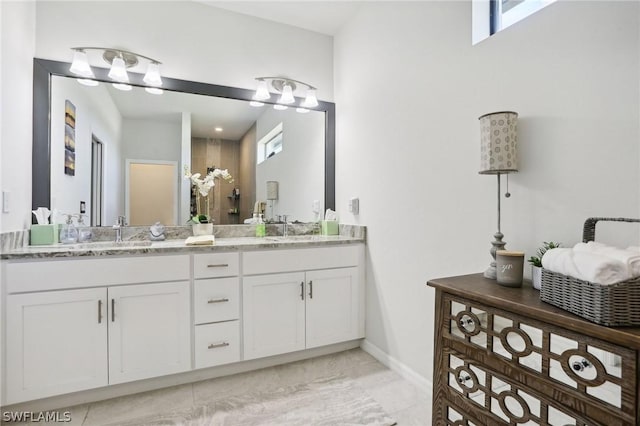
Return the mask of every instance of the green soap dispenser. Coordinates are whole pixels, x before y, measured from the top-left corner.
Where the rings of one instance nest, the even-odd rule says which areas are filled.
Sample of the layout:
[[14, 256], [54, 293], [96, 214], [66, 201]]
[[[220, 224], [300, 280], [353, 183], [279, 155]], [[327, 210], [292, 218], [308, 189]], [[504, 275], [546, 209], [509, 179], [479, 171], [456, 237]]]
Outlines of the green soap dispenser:
[[263, 214], [260, 214], [256, 226], [256, 237], [265, 237], [266, 233], [266, 225], [264, 222], [263, 218]]

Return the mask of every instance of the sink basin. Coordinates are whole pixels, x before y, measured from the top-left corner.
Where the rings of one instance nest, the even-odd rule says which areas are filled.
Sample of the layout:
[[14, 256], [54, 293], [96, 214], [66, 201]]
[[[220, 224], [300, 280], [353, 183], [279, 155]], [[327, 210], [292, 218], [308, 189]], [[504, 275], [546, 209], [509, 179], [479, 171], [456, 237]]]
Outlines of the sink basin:
[[147, 247], [151, 246], [152, 241], [145, 241], [138, 240], [134, 241], [121, 241], [123, 242], [107, 241], [92, 242], [72, 244], [65, 247], [76, 249], [106, 249], [115, 248], [113, 249], [122, 248]]

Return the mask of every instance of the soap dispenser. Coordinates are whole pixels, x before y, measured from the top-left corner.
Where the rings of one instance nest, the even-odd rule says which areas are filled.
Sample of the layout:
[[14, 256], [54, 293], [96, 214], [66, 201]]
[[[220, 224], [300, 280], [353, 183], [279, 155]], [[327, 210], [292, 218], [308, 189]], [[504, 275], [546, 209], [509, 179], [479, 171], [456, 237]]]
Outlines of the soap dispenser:
[[64, 244], [75, 244], [78, 240], [78, 232], [77, 228], [73, 225], [73, 214], [67, 214], [67, 219], [60, 232], [60, 242]]
[[78, 219], [78, 242], [82, 243], [86, 242], [90, 242], [92, 239], [92, 229], [84, 224], [84, 214], [79, 214]]
[[263, 215], [261, 214], [260, 213], [256, 226], [256, 237], [265, 237], [266, 233], [266, 226], [263, 219]]

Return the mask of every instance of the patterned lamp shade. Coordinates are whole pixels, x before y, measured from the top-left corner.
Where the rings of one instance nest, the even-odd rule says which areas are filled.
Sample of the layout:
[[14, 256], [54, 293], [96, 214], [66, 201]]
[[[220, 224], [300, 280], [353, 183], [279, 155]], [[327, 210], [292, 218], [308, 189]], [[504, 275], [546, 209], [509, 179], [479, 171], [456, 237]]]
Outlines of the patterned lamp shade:
[[502, 111], [483, 115], [479, 117], [481, 133], [481, 167], [480, 174], [492, 174], [518, 172], [517, 145], [517, 125], [518, 113], [510, 111]]

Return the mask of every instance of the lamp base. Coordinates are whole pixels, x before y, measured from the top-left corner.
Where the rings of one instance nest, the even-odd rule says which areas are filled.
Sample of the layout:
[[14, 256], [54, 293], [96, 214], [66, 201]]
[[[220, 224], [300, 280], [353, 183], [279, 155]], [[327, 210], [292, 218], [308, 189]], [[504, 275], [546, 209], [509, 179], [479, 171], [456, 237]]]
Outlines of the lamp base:
[[502, 239], [505, 236], [499, 231], [494, 234], [495, 240], [491, 242], [492, 246], [490, 253], [493, 259], [489, 266], [484, 273], [484, 277], [495, 280], [497, 278], [496, 263], [496, 252], [499, 250], [503, 250], [507, 242], [503, 242]]

